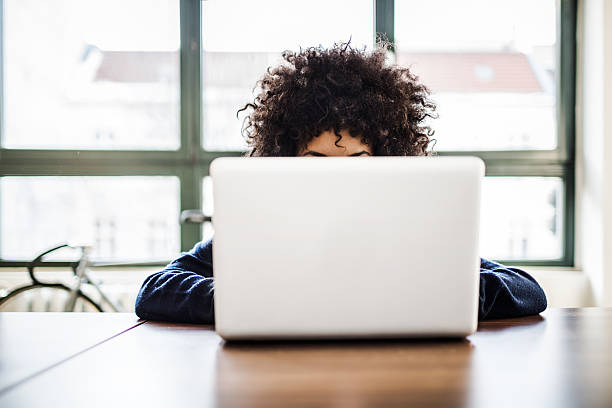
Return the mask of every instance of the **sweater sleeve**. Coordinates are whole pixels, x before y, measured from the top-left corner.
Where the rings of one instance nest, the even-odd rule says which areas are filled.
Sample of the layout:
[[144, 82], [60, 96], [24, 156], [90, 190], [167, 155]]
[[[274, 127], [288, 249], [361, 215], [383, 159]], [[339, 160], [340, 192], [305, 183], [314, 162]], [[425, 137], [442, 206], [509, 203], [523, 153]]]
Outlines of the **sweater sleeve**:
[[198, 243], [191, 251], [183, 254], [159, 272], [150, 275], [144, 282], [138, 294], [135, 305], [135, 312], [142, 319], [167, 321], [187, 323], [214, 324], [214, 290], [212, 260], [212, 241]]
[[546, 309], [547, 305], [546, 295], [538, 283], [527, 273], [519, 269], [504, 266], [481, 258], [480, 278], [479, 320], [516, 317], [540, 313]]

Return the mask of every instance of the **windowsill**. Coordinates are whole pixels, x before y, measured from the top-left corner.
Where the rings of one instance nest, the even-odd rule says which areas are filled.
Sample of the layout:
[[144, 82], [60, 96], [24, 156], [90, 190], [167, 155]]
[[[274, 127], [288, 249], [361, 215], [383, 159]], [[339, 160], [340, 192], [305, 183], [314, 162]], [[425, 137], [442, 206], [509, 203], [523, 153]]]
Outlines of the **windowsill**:
[[536, 267], [523, 267], [521, 268], [533, 276], [542, 287], [546, 293], [549, 307], [585, 307], [594, 306], [591, 285], [589, 278], [581, 269], [573, 267], [551, 267], [540, 266]]
[[[533, 276], [542, 287], [547, 295], [549, 307], [583, 307], [594, 306], [590, 281], [586, 275], [579, 268], [565, 267], [552, 267], [538, 266], [536, 267], [519, 267]], [[120, 270], [110, 269], [102, 270], [98, 269], [94, 270], [95, 277], [110, 283], [129, 286], [138, 289], [147, 276], [162, 269], [158, 267], [140, 267], [138, 268], [128, 268]], [[0, 287], [11, 287], [29, 282], [25, 269], [18, 268], [0, 268]], [[41, 274], [41, 279], [52, 280], [60, 278], [65, 279], [71, 275], [61, 268], [54, 268], [55, 274], [51, 271]]]

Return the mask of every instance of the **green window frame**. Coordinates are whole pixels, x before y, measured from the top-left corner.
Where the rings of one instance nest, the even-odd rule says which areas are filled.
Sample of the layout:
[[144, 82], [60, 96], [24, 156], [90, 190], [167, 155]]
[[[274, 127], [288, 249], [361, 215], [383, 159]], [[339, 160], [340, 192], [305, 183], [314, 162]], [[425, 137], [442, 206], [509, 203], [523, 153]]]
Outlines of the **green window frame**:
[[[8, 149], [0, 146], [0, 176], [139, 176], [166, 175], [178, 177], [180, 184], [180, 210], [202, 209], [202, 180], [208, 173], [209, 165], [215, 158], [223, 156], [240, 156], [243, 152], [229, 151], [205, 151], [201, 145], [202, 125], [201, 80], [201, 0], [180, 0], [180, 149], [171, 151], [123, 150], [78, 150]], [[558, 0], [558, 45], [557, 61], [559, 69], [557, 80], [557, 90], [558, 148], [550, 151], [503, 151], [441, 152], [440, 155], [476, 155], [485, 161], [488, 176], [552, 176], [561, 177], [565, 185], [564, 226], [564, 254], [561, 259], [550, 261], [511, 261], [517, 265], [547, 265], [572, 266], [574, 262], [574, 195], [575, 177], [574, 172], [576, 31], [577, 0]], [[375, 33], [385, 34], [390, 41], [394, 40], [394, 0], [373, 0]], [[201, 237], [201, 226], [196, 224], [182, 224], [180, 228], [180, 249], [187, 252]], [[2, 36], [0, 43], [0, 95], [3, 95], [3, 83], [4, 2], [0, 0], [0, 32]], [[0, 266], [25, 266], [24, 262], [5, 259], [0, 259]], [[0, 116], [0, 141], [2, 137], [4, 119]], [[0, 97], [0, 115], [4, 115], [2, 97]], [[58, 266], [66, 263], [56, 262]]]
[[[495, 177], [510, 176], [537, 176], [560, 177], [564, 184], [563, 245], [563, 256], [556, 260], [498, 260], [516, 265], [529, 266], [574, 266], [575, 218], [575, 112], [576, 90], [576, 36], [577, 0], [557, 0], [557, 52], [556, 56], [558, 71], [556, 81], [557, 97], [557, 127], [558, 144], [555, 150], [516, 150], [437, 152], [441, 156], [471, 155], [480, 157], [485, 163], [487, 176]], [[385, 34], [389, 40], [394, 41], [394, 0], [377, 0], [375, 4], [375, 13], [376, 31]]]

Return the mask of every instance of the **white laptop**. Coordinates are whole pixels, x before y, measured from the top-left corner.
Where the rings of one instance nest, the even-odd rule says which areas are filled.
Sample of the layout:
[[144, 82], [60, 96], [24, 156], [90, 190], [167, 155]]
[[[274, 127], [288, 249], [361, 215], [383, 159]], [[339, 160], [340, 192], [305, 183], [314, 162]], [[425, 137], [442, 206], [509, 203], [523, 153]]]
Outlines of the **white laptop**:
[[217, 332], [226, 339], [332, 338], [468, 336], [477, 329], [479, 267], [478, 240], [481, 182], [484, 175], [484, 163], [475, 157], [334, 157], [314, 158], [293, 157], [289, 158], [219, 158], [212, 163], [210, 171], [213, 183], [214, 215], [213, 255], [215, 286], [215, 319]]

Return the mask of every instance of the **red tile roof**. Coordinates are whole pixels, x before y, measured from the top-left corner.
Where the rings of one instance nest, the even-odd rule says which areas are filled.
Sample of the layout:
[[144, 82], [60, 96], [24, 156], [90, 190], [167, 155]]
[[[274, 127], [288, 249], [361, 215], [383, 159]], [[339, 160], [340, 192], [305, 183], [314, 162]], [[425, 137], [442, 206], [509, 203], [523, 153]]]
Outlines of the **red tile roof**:
[[420, 80], [435, 92], [542, 92], [542, 87], [528, 59], [525, 54], [509, 52], [489, 53], [407, 53], [397, 52], [397, 64], [404, 66], [411, 67]]
[[179, 75], [178, 52], [150, 51], [103, 51], [103, 57], [101, 63], [96, 72], [95, 77], [96, 81], [128, 82], [132, 83], [145, 82], [177, 81]]
[[[400, 65], [411, 67], [414, 72], [433, 92], [541, 92], [543, 89], [526, 55], [512, 52], [486, 53], [406, 53], [398, 52], [396, 62]], [[95, 81], [134, 82], [157, 82], [161, 80], [178, 80], [178, 52], [140, 52], [136, 51], [124, 52], [102, 51], [103, 58], [95, 74]], [[272, 60], [267, 53], [207, 53], [204, 59], [205, 65], [222, 66], [223, 71], [206, 69], [207, 81], [210, 85], [224, 86], [250, 77], [243, 74], [245, 67], [264, 70], [266, 65]]]

